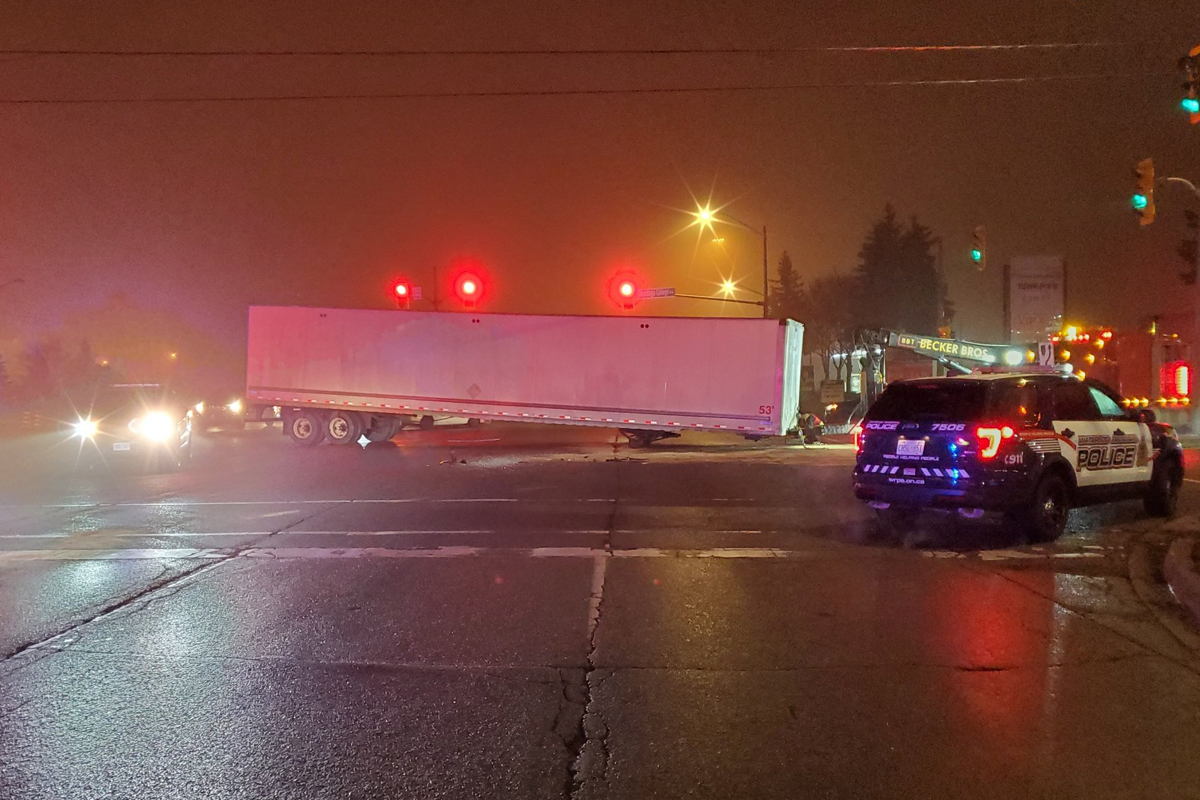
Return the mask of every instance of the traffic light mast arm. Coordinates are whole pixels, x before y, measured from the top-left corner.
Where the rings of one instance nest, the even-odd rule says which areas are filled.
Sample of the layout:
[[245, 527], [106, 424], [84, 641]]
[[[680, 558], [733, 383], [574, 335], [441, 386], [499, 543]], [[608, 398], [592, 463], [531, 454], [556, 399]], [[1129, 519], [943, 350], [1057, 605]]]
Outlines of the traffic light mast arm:
[[674, 297], [680, 298], [701, 300], [716, 301], [727, 303], [732, 303], [750, 305], [762, 307], [764, 303], [763, 301], [749, 300], [709, 296], [675, 293]]
[[1159, 182], [1166, 183], [1178, 183], [1185, 186], [1200, 200], [1200, 189], [1192, 182], [1184, 178], [1169, 176], [1171, 177], [1164, 177], [1159, 179]]

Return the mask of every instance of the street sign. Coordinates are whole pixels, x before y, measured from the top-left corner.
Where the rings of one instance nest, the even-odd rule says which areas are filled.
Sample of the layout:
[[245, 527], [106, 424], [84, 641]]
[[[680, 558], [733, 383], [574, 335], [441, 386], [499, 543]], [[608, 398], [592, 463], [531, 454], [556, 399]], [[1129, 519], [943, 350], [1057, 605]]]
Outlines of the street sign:
[[654, 288], [642, 289], [638, 291], [638, 299], [649, 299], [669, 297], [675, 296], [676, 292], [675, 287], [668, 287], [666, 288]]
[[423, 295], [422, 291], [422, 287], [418, 286], [412, 286], [411, 289], [411, 299], [416, 300], [422, 300]]
[[953, 340], [899, 333], [891, 333], [889, 346], [912, 350], [920, 354], [936, 358], [941, 357], [966, 360], [991, 364], [1003, 364], [1002, 359], [1007, 348], [1002, 346], [981, 344], [959, 340]]
[[820, 388], [820, 400], [821, 404], [826, 405], [837, 403], [841, 403], [845, 398], [844, 389], [844, 383], [840, 380], [822, 380]]
[[1053, 343], [1047, 342], [1039, 342], [1037, 351], [1038, 355], [1038, 364], [1041, 366], [1054, 366], [1054, 347]]

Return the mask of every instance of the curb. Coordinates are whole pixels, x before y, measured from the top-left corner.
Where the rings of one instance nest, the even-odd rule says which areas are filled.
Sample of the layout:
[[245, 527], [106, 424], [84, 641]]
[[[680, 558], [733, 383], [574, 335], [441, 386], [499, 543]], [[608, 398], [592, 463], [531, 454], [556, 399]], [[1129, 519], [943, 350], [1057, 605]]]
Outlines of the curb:
[[1194, 623], [1200, 627], [1200, 576], [1197, 572], [1195, 563], [1192, 557], [1193, 543], [1191, 539], [1181, 537], [1172, 542], [1163, 563], [1163, 572], [1169, 586], [1176, 599], [1189, 613]]

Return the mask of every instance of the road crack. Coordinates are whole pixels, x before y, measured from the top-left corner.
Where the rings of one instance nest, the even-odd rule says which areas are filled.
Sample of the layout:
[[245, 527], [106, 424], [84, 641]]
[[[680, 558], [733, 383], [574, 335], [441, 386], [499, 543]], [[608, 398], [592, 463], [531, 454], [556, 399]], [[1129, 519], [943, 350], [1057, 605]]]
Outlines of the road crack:
[[[132, 609], [131, 613], [139, 613], [149, 607], [154, 601], [173, 596], [189, 586], [188, 580], [206, 573], [237, 558], [247, 551], [275, 536], [331, 510], [324, 508], [237, 548], [201, 562], [194, 566], [168, 577], [169, 568], [164, 567], [154, 579], [141, 589], [107, 604], [85, 618], [77, 620], [42, 638], [21, 643], [0, 658], [1, 666], [32, 651], [44, 648], [49, 648], [89, 625], [121, 612]], [[154, 595], [165, 590], [169, 593], [159, 596]], [[58, 646], [55, 650], [65, 649]]]
[[612, 506], [606, 529], [603, 550], [595, 557], [589, 597], [587, 627], [587, 648], [584, 667], [580, 670], [560, 670], [563, 687], [563, 694], [555, 724], [555, 731], [567, 748], [568, 759], [564, 793], [569, 800], [581, 797], [591, 782], [606, 780], [608, 766], [610, 730], [602, 715], [596, 693], [604, 676], [597, 671], [597, 635], [602, 616], [602, 607], [608, 562], [612, 555], [612, 539], [616, 526], [621, 495], [620, 463], [614, 465], [615, 481]]

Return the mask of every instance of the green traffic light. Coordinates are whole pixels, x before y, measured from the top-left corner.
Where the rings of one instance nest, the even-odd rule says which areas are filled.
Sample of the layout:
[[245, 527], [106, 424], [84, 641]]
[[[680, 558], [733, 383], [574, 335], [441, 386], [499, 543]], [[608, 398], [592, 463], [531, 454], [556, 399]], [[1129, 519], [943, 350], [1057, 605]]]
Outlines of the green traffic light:
[[983, 254], [981, 250], [977, 248], [971, 250], [971, 258], [973, 262], [978, 263], [982, 261]]
[[1144, 210], [1148, 205], [1148, 198], [1144, 195], [1139, 193], [1133, 195], [1131, 199], [1131, 205], [1136, 210]]
[[1181, 104], [1181, 108], [1191, 114], [1196, 114], [1200, 113], [1200, 99], [1191, 97], [1182, 99]]

